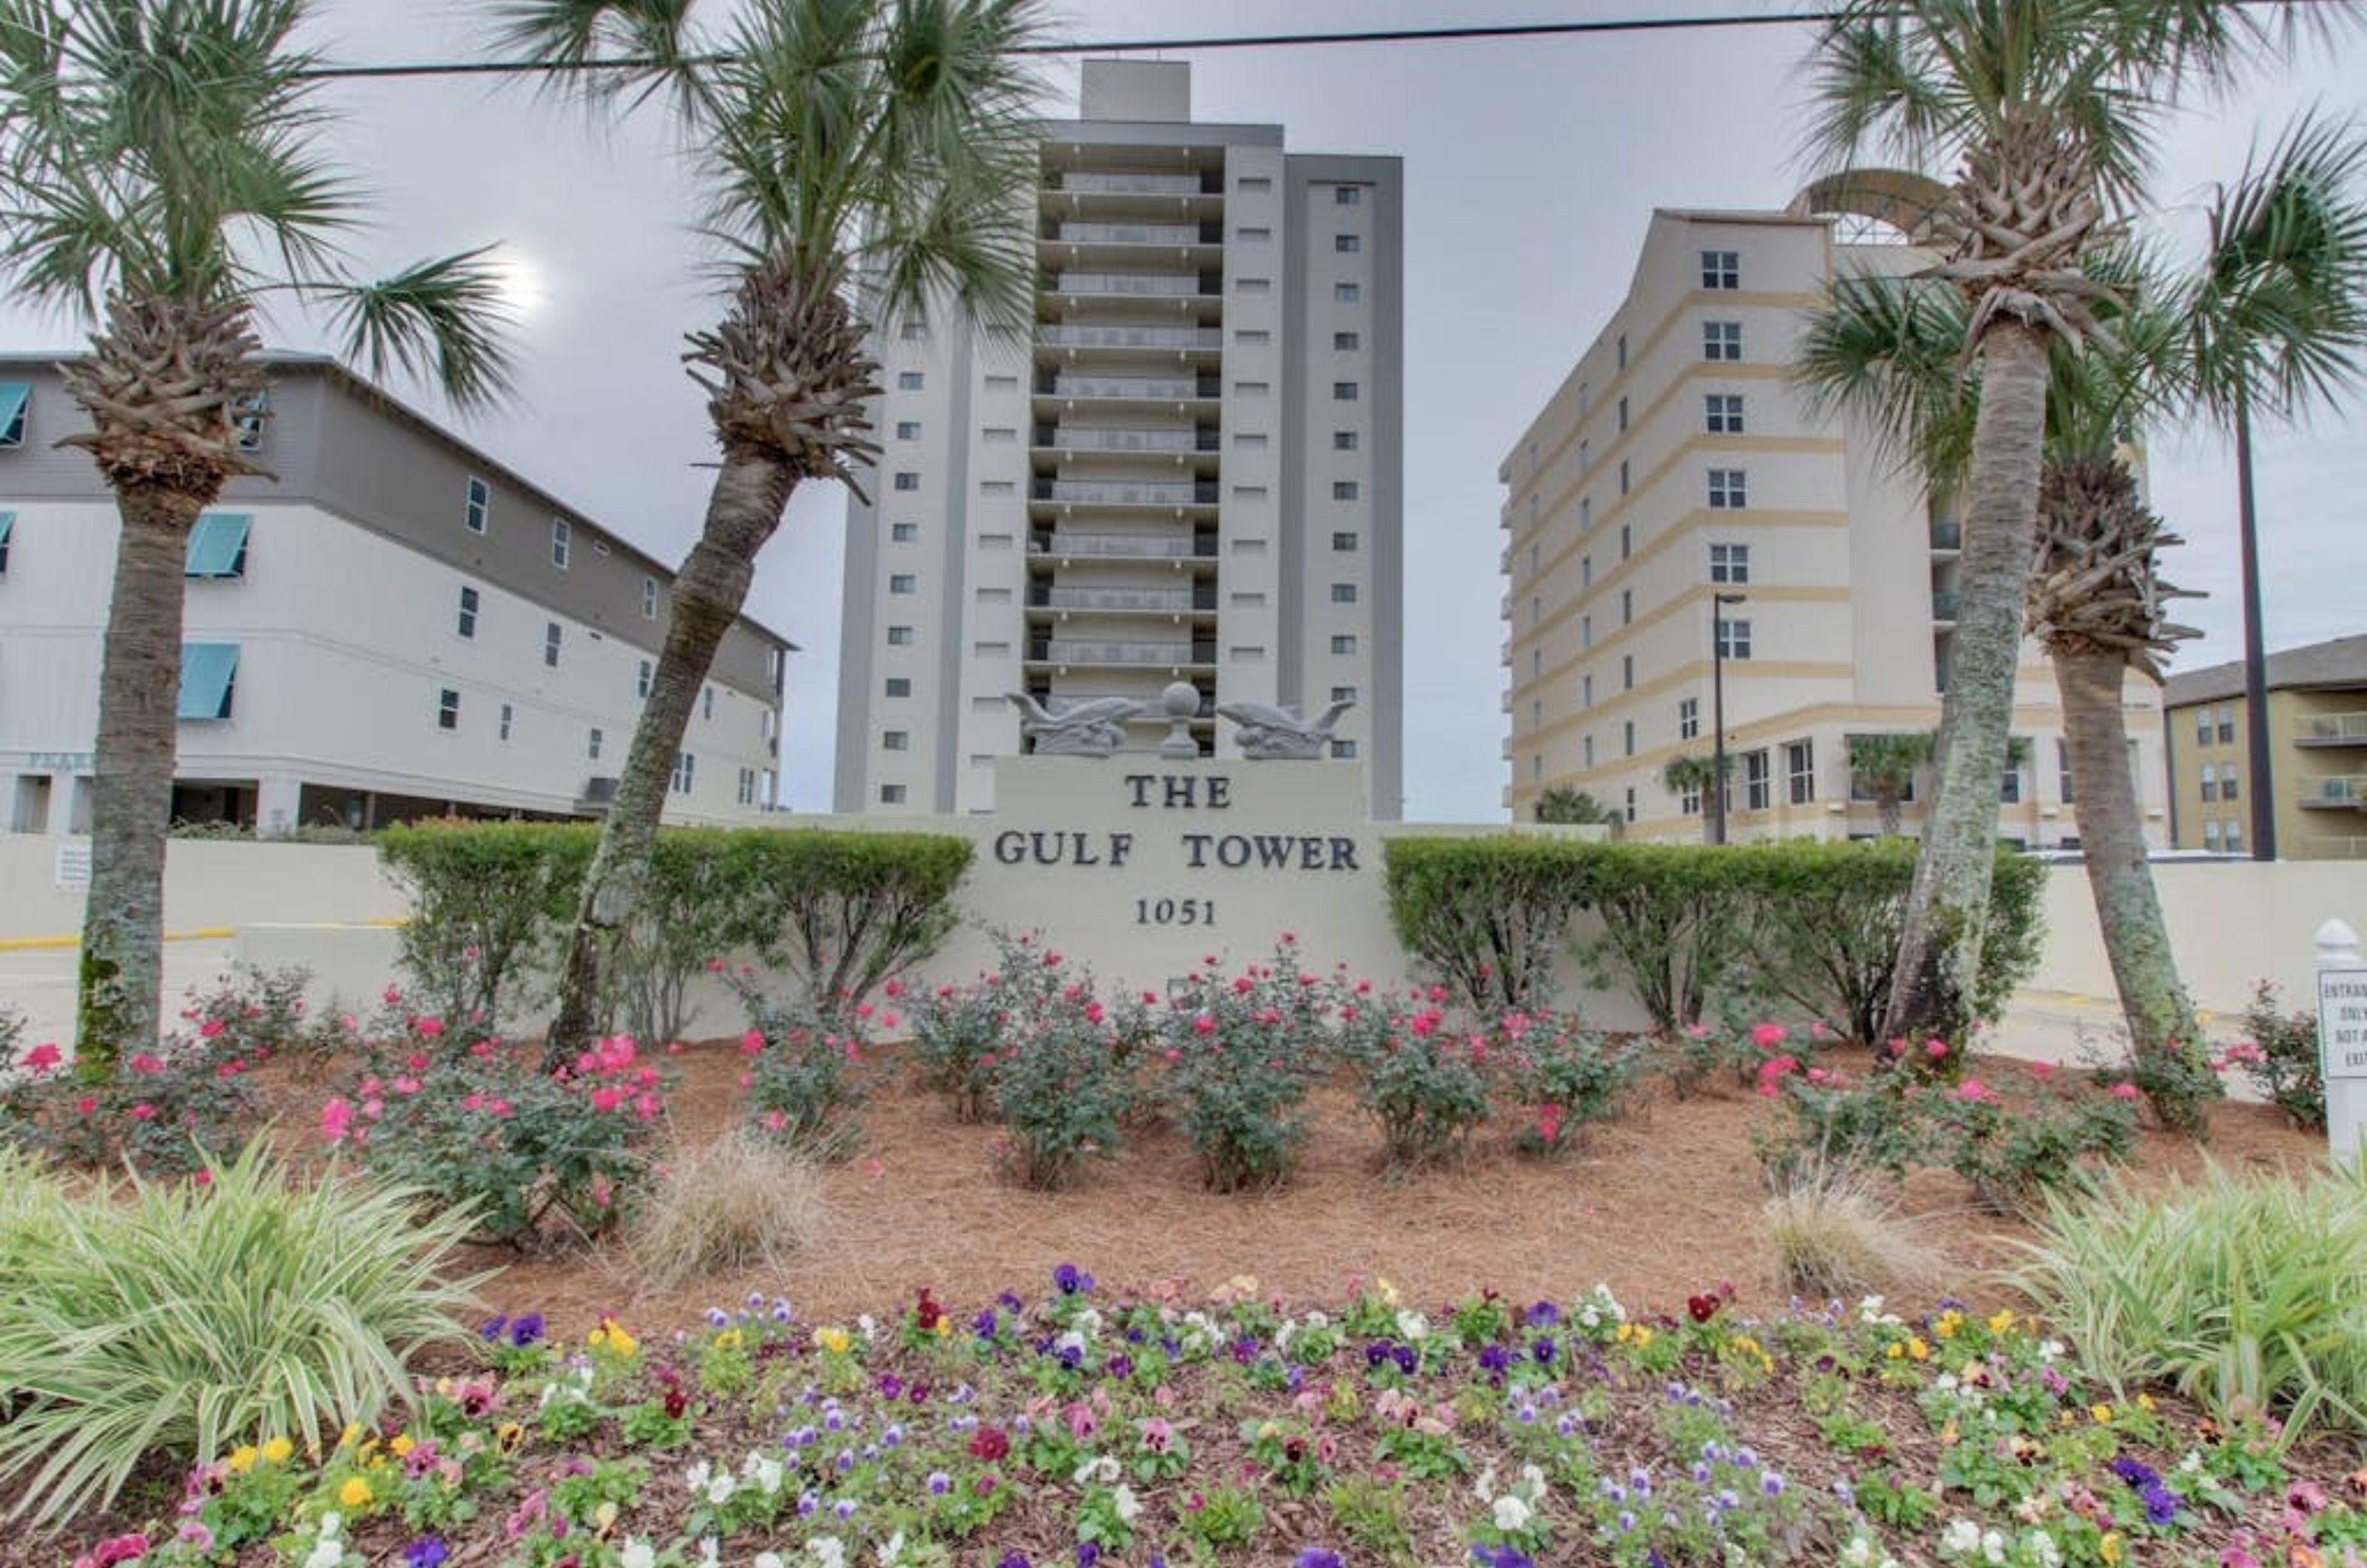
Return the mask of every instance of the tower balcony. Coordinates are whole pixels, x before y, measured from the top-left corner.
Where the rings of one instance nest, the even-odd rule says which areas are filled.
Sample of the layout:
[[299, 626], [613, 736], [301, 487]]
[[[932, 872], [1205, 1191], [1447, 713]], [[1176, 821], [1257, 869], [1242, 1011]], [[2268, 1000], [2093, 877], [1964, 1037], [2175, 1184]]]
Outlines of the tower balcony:
[[1025, 661], [1029, 666], [1166, 670], [1179, 676], [1199, 669], [1213, 669], [1217, 660], [1217, 645], [1213, 639], [1194, 639], [1185, 641], [1116, 640], [1031, 637], [1026, 645]]
[[1102, 532], [1063, 529], [1038, 529], [1030, 535], [1027, 548], [1030, 570], [1040, 574], [1086, 563], [1165, 564], [1174, 570], [1213, 574], [1217, 565], [1217, 541], [1215, 531], [1144, 533]]

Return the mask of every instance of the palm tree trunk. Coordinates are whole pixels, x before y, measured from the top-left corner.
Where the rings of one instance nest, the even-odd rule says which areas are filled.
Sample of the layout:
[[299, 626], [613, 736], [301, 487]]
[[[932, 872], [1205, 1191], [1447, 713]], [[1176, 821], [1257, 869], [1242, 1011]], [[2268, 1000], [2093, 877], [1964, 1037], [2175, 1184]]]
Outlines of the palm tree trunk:
[[1899, 836], [1903, 821], [1903, 797], [1897, 794], [1886, 792], [1878, 799], [1878, 815], [1883, 836], [1887, 838]]
[[1933, 766], [1934, 788], [1902, 932], [1884, 1036], [1961, 1036], [1969, 1021], [1969, 998], [1977, 971], [1992, 878], [2000, 778], [2005, 765], [2035, 525], [2047, 386], [2047, 344], [2040, 330], [2017, 321], [1999, 320], [1981, 338], [1984, 378], [1966, 488], [1958, 620]]
[[2180, 979], [2150, 870], [2130, 762], [2121, 693], [2127, 662], [2117, 651], [2056, 649], [2051, 655], [2061, 701], [2082, 849], [2101, 931], [2135, 1054], [2198, 1052], [2203, 1037]]
[[708, 503], [703, 532], [674, 581], [668, 634], [584, 886], [562, 960], [558, 1010], [546, 1033], [545, 1062], [552, 1066], [571, 1060], [590, 1043], [596, 1024], [606, 963], [623, 925], [640, 902], [658, 826], [693, 709], [720, 643], [744, 605], [759, 549], [777, 528], [798, 477], [790, 466], [766, 452], [728, 447]]
[[208, 498], [145, 486], [122, 489], [118, 495], [119, 534], [108, 624], [104, 637], [94, 768], [91, 872], [80, 957], [76, 1037], [77, 1072], [86, 1082], [105, 1081], [123, 1049], [147, 1050], [160, 1035], [164, 875], [175, 771], [187, 539]]
[[2249, 399], [2244, 378], [2237, 378], [2234, 400], [2234, 446], [2237, 468], [2246, 706], [2245, 722], [2252, 858], [2271, 863], [2278, 858], [2273, 785], [2273, 750], [2268, 727], [2267, 661]]

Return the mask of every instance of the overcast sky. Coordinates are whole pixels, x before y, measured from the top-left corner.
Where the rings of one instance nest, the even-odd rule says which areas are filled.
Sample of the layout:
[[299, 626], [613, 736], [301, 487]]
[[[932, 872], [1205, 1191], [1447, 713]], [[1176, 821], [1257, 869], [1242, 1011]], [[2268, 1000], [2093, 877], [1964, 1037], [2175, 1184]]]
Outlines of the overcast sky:
[[[1399, 154], [1407, 165], [1406, 817], [1432, 820], [1483, 820], [1501, 815], [1497, 463], [1622, 298], [1654, 207], [1780, 208], [1798, 187], [1804, 28], [1764, 27], [1704, 32], [1203, 52], [1192, 56], [1196, 119], [1283, 123], [1291, 150]], [[656, 120], [612, 135], [515, 87], [449, 78], [334, 85], [326, 102], [347, 118], [338, 141], [379, 196], [386, 227], [360, 245], [383, 263], [498, 240], [506, 249], [525, 309], [521, 402], [502, 413], [456, 424], [461, 434], [641, 547], [677, 561], [694, 536], [710, 479], [703, 403], [678, 364], [681, 334], [719, 313], [701, 284], [678, 170]], [[2262, 441], [2258, 457], [2271, 646], [2305, 643], [2366, 627], [2361, 497], [2367, 496], [2367, 418], [2338, 413]], [[761, 562], [751, 613], [796, 640], [783, 750], [784, 799], [798, 809], [829, 808], [844, 496], [818, 486], [800, 494]], [[1070, 0], [1067, 33], [1093, 39], [1656, 15], [1652, 0]], [[2184, 608], [2206, 635], [2180, 668], [2240, 656], [2233, 466], [2216, 439], [2167, 433], [2151, 448], [2155, 502], [2189, 543], [2166, 563], [2166, 576], [2211, 595]], [[2310, 102], [2350, 112], [2367, 103], [2367, 46], [2348, 40], [2337, 58], [2316, 58], [2175, 129], [2157, 185], [2175, 231], [2191, 245], [2209, 182], [2236, 175], [2253, 134]], [[471, 57], [487, 6], [464, 0], [319, 0], [324, 46], [337, 61], [361, 63]], [[67, 347], [73, 332], [0, 309], [0, 344]], [[1056, 114], [1073, 113], [1074, 61], [1047, 62]], [[274, 346], [315, 347], [300, 322], [278, 322]], [[1774, 8], [1727, 0], [1740, 14]]]

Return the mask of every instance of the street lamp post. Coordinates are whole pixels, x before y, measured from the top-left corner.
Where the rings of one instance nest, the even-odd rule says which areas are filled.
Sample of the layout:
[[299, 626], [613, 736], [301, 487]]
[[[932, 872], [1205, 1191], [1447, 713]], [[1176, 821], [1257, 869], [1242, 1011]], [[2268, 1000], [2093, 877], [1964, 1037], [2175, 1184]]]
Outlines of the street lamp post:
[[1727, 809], [1726, 740], [1723, 704], [1723, 666], [1726, 647], [1724, 606], [1744, 603], [1746, 594], [1713, 592], [1713, 705], [1712, 810], [1712, 843], [1722, 845], [1727, 842]]

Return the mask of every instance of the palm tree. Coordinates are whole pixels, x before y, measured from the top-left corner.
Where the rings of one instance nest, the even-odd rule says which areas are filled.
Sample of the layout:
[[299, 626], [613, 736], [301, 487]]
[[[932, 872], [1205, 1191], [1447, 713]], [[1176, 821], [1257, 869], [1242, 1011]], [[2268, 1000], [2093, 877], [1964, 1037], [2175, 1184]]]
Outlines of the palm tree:
[[481, 406], [504, 391], [507, 367], [495, 277], [481, 251], [425, 261], [380, 281], [357, 280], [338, 244], [363, 215], [364, 195], [326, 160], [311, 54], [290, 41], [309, 18], [309, 0], [0, 0], [0, 278], [90, 328], [90, 356], [63, 367], [64, 384], [93, 426], [64, 443], [88, 450], [117, 501], [120, 529], [101, 670], [94, 772], [92, 865], [81, 952], [77, 1070], [103, 1078], [123, 1047], [156, 1038], [160, 1018], [162, 886], [175, 761], [186, 538], [232, 477], [266, 473], [240, 446], [240, 421], [257, 417], [267, 378], [255, 321], [271, 296], [290, 296], [327, 310], [345, 354], [373, 371], [430, 372], [459, 407]]
[[1557, 824], [1601, 824], [1614, 821], [1614, 813], [1588, 792], [1566, 785], [1555, 785], [1545, 790], [1534, 806], [1534, 818], [1537, 823]]
[[[1719, 770], [1716, 761], [1707, 757], [1680, 756], [1668, 761], [1662, 771], [1662, 781], [1665, 788], [1681, 797], [1690, 795], [1706, 804], [1711, 792], [1718, 786]], [[1713, 812], [1704, 809], [1704, 843], [1712, 842], [1716, 818]], [[1726, 771], [1730, 775], [1730, 761]]]
[[2256, 413], [2290, 423], [2358, 385], [2367, 347], [2367, 208], [2355, 194], [2367, 148], [2355, 126], [2303, 116], [2264, 156], [2252, 157], [2237, 180], [2216, 190], [2209, 212], [2210, 251], [2191, 315], [2189, 353], [2201, 409], [2232, 436], [2237, 459], [2246, 671], [2248, 768], [2251, 798], [2251, 844], [2256, 860], [2276, 859], [2271, 739], [2267, 728], [2265, 632], [2260, 602], [2258, 526], [2253, 481], [2252, 427]]
[[[1039, 0], [753, 0], [711, 39], [693, 32], [688, 0], [506, 0], [500, 43], [553, 68], [576, 89], [627, 110], [660, 99], [669, 106], [704, 199], [706, 232], [722, 241], [730, 306], [715, 329], [691, 334], [686, 360], [704, 392], [721, 458], [700, 536], [676, 579], [667, 636], [570, 933], [546, 1054], [563, 1060], [590, 1037], [607, 951], [640, 901], [664, 796], [692, 707], [719, 643], [743, 604], [757, 553], [777, 528], [791, 493], [803, 481], [837, 479], [860, 491], [855, 471], [877, 457], [866, 405], [881, 393], [868, 342], [875, 328], [952, 305], [1002, 332], [1019, 329], [1032, 310], [1032, 216], [1023, 198], [1036, 178], [1036, 82], [1023, 56], [1043, 35]], [[630, 62], [617, 70], [582, 70], [606, 58]]]
[[[1932, 221], [1949, 254], [1932, 275], [1956, 286], [1967, 303], [1962, 355], [1981, 367], [1979, 404], [1965, 470], [1959, 608], [1930, 805], [1885, 1028], [1891, 1033], [1960, 1032], [1985, 921], [1994, 850], [1997, 782], [2004, 764], [2027, 577], [2033, 547], [2050, 346], [2082, 343], [2109, 291], [2085, 265], [2141, 194], [2154, 128], [2183, 85], [2219, 84], [2281, 38], [2232, 0], [1854, 0], [1815, 48], [1813, 148], [1836, 168], [1858, 167], [1869, 152], [1917, 168], [1954, 167], [1956, 181]], [[2320, 24], [2356, 7], [2287, 5], [2281, 15]]]
[[1854, 784], [1876, 802], [1884, 836], [1897, 836], [1901, 829], [1903, 802], [1912, 795], [1917, 774], [1931, 761], [1934, 736], [1929, 731], [1852, 734], [1847, 737], [1847, 760]]

